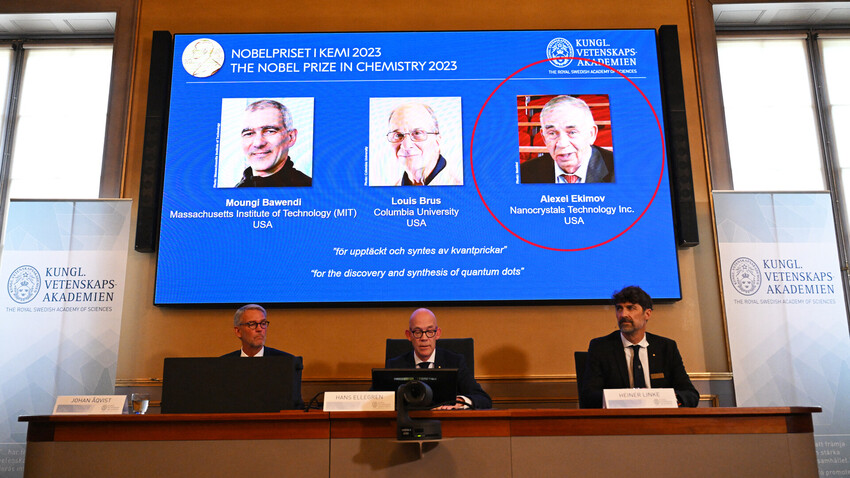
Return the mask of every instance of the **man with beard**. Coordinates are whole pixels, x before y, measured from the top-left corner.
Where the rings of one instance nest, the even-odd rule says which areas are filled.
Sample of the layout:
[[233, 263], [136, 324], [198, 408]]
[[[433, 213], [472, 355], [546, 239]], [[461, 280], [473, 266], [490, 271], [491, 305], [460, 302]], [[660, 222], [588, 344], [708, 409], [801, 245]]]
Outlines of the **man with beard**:
[[580, 391], [582, 406], [588, 408], [602, 408], [603, 389], [648, 388], [674, 388], [679, 406], [696, 407], [699, 400], [699, 394], [692, 384], [686, 372], [675, 341], [645, 331], [653, 307], [650, 296], [638, 286], [629, 286], [614, 294], [612, 300], [615, 307], [619, 330], [603, 337], [599, 337], [590, 341], [582, 388]]

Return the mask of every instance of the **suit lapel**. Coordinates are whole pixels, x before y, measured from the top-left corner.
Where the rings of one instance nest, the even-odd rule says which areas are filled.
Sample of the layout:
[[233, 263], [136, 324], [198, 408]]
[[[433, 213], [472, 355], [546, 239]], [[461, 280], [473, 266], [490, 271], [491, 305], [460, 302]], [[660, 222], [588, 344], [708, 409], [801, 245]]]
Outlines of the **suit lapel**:
[[414, 351], [411, 350], [408, 354], [405, 355], [405, 365], [409, 368], [414, 368], [416, 367], [414, 355]]
[[647, 353], [649, 361], [650, 381], [651, 388], [663, 388], [664, 383], [664, 379], [653, 379], [652, 374], [660, 372], [663, 372], [662, 352], [660, 349], [661, 345], [651, 334], [647, 333], [646, 336], [648, 342]]
[[434, 357], [434, 368], [443, 368], [444, 366], [445, 359], [441, 349], [437, 348]]
[[587, 175], [584, 182], [599, 182], [609, 174], [608, 168], [607, 167], [602, 159], [601, 154], [594, 148], [588, 164]]

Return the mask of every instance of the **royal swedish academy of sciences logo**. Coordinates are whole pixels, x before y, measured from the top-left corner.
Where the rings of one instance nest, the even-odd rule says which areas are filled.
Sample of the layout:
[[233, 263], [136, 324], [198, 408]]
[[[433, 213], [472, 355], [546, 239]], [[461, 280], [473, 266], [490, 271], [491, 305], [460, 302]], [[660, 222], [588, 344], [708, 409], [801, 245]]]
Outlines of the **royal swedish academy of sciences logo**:
[[731, 282], [736, 291], [743, 295], [750, 296], [754, 294], [759, 290], [761, 283], [761, 272], [756, 263], [752, 260], [746, 257], [740, 257], [733, 262], [730, 269], [730, 276]]
[[570, 59], [562, 59], [552, 60], [552, 58], [565, 57], [573, 57], [574, 53], [573, 47], [569, 41], [563, 38], [558, 37], [551, 40], [548, 44], [546, 49], [547, 57], [550, 59], [550, 63], [556, 67], [561, 68], [568, 66], [573, 61]]
[[7, 290], [11, 299], [19, 304], [23, 304], [31, 301], [39, 293], [41, 282], [41, 276], [34, 267], [27, 265], [19, 267], [13, 271], [9, 278]]

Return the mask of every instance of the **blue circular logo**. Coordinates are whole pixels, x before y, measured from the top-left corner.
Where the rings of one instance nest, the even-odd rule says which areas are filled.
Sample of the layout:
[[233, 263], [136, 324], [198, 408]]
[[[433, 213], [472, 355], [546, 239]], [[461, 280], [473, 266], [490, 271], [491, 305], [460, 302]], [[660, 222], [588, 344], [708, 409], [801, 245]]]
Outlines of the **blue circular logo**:
[[34, 267], [27, 265], [19, 267], [13, 271], [8, 280], [8, 292], [11, 299], [19, 304], [23, 304], [29, 302], [36, 296], [40, 289], [41, 281], [40, 275]]
[[746, 257], [740, 257], [733, 262], [730, 269], [730, 276], [731, 282], [736, 291], [743, 295], [750, 296], [754, 294], [759, 290], [761, 283], [761, 273], [756, 263], [752, 260]]
[[573, 47], [568, 40], [559, 37], [551, 40], [547, 46], [546, 50], [547, 56], [555, 67], [561, 68], [565, 67], [571, 63], [572, 59], [562, 59], [552, 60], [552, 58], [565, 57], [574, 57], [574, 52]]

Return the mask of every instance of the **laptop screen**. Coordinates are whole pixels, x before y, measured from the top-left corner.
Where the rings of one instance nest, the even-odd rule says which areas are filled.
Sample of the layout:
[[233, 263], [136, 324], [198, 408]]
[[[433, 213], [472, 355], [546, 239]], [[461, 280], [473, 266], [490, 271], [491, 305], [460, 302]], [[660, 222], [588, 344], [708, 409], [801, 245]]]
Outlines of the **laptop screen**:
[[400, 386], [407, 382], [415, 380], [425, 383], [432, 389], [433, 396], [431, 405], [427, 408], [445, 404], [453, 405], [456, 401], [457, 391], [457, 382], [458, 368], [434, 368], [424, 369], [418, 368], [408, 369], [374, 368], [372, 372], [372, 390], [381, 391], [397, 391]]
[[161, 413], [232, 413], [275, 412], [296, 407], [293, 392], [293, 377], [296, 372], [296, 360], [288, 356], [273, 356], [253, 359], [234, 357], [166, 358], [164, 363]]

